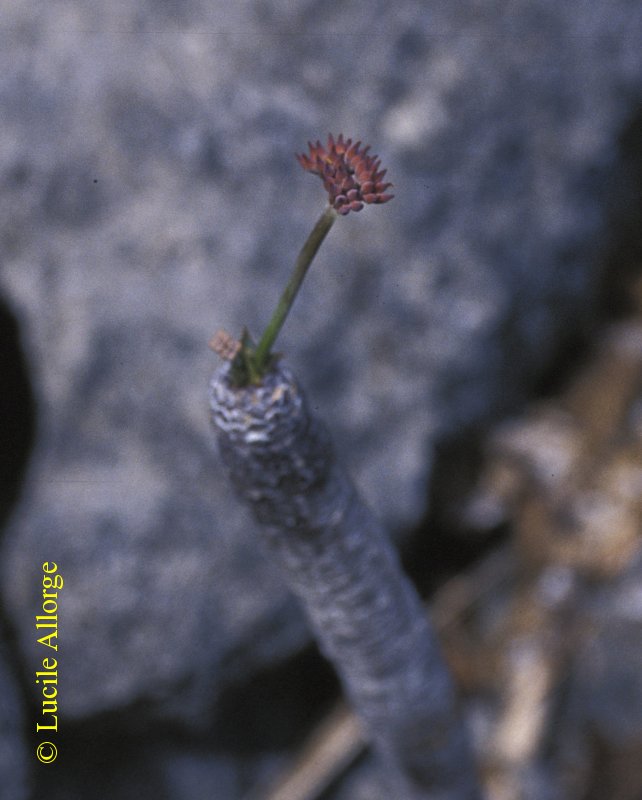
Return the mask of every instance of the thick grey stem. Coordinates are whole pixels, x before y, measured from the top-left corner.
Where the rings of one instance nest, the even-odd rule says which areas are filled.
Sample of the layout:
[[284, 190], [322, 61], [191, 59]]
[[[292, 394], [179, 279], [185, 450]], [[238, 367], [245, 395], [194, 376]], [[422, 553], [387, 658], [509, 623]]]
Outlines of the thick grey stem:
[[453, 687], [434, 634], [416, 592], [401, 570], [396, 553], [377, 519], [359, 497], [351, 481], [335, 459], [327, 428], [311, 414], [289, 369], [278, 363], [259, 386], [237, 389], [230, 385], [228, 364], [218, 370], [211, 384], [211, 407], [222, 456], [238, 492], [252, 508], [293, 592], [301, 599], [323, 652], [336, 667], [347, 695], [395, 783], [395, 800], [470, 800], [481, 797], [466, 730], [457, 709]]

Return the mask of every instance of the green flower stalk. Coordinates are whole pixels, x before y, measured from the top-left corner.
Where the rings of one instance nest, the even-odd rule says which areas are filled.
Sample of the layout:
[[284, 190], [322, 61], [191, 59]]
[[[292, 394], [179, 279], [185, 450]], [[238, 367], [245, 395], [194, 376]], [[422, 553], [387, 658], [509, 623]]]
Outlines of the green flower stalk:
[[283, 325], [300, 287], [316, 253], [333, 224], [336, 218], [336, 211], [332, 206], [328, 206], [323, 212], [301, 250], [297, 259], [293, 273], [281, 297], [274, 313], [254, 353], [256, 377], [262, 376], [269, 362], [271, 349]]
[[[221, 455], [236, 491], [258, 519], [263, 540], [279, 566], [289, 586], [302, 603], [322, 651], [334, 665], [348, 696], [386, 770], [386, 777], [394, 800], [478, 800], [481, 796], [466, 728], [458, 709], [454, 688], [435, 634], [414, 588], [402, 571], [397, 555], [381, 524], [363, 501], [336, 457], [327, 428], [309, 409], [296, 379], [279, 358], [269, 357], [259, 380], [239, 385], [237, 371], [245, 346], [220, 333], [215, 349], [232, 359], [216, 372], [211, 383], [210, 404]], [[378, 168], [357, 145], [330, 137], [327, 149], [310, 145], [311, 156], [299, 156], [305, 168], [322, 176], [331, 201], [307, 255], [300, 255], [291, 284], [253, 357], [267, 357], [307, 266], [336, 215], [361, 210], [363, 203], [388, 201]], [[364, 169], [349, 171], [358, 155], [365, 160], [370, 182], [364, 180]]]

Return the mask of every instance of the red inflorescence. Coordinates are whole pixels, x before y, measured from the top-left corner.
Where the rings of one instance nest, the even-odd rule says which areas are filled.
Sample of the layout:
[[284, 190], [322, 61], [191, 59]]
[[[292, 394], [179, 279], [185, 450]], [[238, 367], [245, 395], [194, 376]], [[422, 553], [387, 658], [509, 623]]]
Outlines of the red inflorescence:
[[309, 155], [297, 154], [298, 161], [305, 170], [322, 178], [324, 186], [328, 193], [330, 203], [338, 213], [344, 215], [351, 211], [360, 211], [365, 203], [385, 203], [395, 195], [383, 193], [393, 184], [382, 181], [387, 170], [378, 171], [381, 163], [379, 157], [368, 155], [369, 145], [362, 149], [360, 140], [353, 144], [351, 139], [343, 140], [343, 133], [339, 135], [336, 142], [330, 133], [326, 147], [318, 141], [314, 145], [308, 141]]

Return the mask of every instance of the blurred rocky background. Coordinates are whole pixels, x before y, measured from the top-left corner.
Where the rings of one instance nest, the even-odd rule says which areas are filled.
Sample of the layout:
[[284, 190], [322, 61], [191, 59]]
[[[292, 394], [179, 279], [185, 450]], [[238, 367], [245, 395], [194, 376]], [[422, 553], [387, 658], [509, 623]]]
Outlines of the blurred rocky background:
[[[292, 155], [332, 130], [373, 144], [396, 187], [394, 201], [339, 220], [323, 246], [279, 342], [364, 494], [405, 549], [409, 568], [425, 590], [508, 539], [527, 543], [510, 557], [516, 575], [526, 563], [528, 580], [485, 594], [483, 620], [514, 620], [521, 648], [482, 624], [477, 638], [502, 652], [506, 687], [493, 716], [473, 701], [489, 687], [461, 668], [462, 633], [450, 653], [480, 734], [492, 797], [631, 798], [614, 777], [642, 741], [642, 687], [642, 615], [638, 550], [641, 482], [638, 452], [640, 384], [616, 370], [558, 416], [530, 417], [529, 404], [544, 391], [554, 393], [604, 335], [604, 318], [640, 307], [621, 289], [642, 261], [642, 7], [639, 2], [412, 0], [390, 3], [187, 0], [0, 2], [0, 329], [2, 333], [1, 490], [0, 796], [2, 800], [243, 798], [278, 772], [338, 693], [334, 677], [311, 645], [305, 621], [255, 542], [254, 524], [233, 496], [220, 468], [208, 423], [207, 382], [217, 360], [205, 344], [217, 327], [261, 333], [301, 245], [326, 201], [321, 186], [302, 171]], [[44, 561], [55, 561], [65, 580], [60, 607], [60, 758], [48, 767], [35, 761], [37, 633]], [[605, 458], [599, 473], [616, 494], [612, 504], [596, 502], [596, 488], [570, 479], [577, 457], [576, 415], [599, 423], [581, 450]], [[561, 604], [585, 635], [574, 659], [548, 660], [550, 613]], [[511, 748], [515, 704], [541, 709], [558, 676], [563, 699]], [[579, 490], [574, 544], [552, 533], [535, 547], [532, 520], [557, 520]], [[366, 761], [336, 797], [372, 797], [372, 774]], [[606, 337], [618, 353], [639, 352], [636, 320]], [[583, 417], [578, 408], [621, 384], [626, 395]], [[613, 436], [632, 440], [621, 472], [609, 461]], [[542, 613], [522, 621], [519, 598], [540, 597]], [[604, 765], [600, 795], [591, 781], [593, 762]], [[552, 501], [550, 474], [563, 476]], [[499, 423], [523, 415], [508, 433]]]

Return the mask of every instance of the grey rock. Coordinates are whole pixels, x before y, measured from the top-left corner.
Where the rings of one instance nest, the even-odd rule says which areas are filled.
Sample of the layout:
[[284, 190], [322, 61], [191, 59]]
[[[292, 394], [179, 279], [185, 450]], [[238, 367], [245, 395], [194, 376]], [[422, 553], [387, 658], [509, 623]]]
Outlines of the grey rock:
[[[208, 800], [212, 797], [234, 798], [243, 796], [243, 791], [239, 765], [231, 756], [215, 758], [209, 753], [203, 754], [192, 752], [170, 752], [163, 754], [160, 778], [168, 800]], [[150, 763], [155, 766], [156, 758], [151, 758]]]
[[389, 795], [385, 779], [385, 775], [372, 756], [368, 755], [362, 758], [360, 763], [352, 767], [348, 775], [342, 780], [332, 795], [332, 800], [385, 800]]
[[630, 743], [642, 743], [642, 555], [638, 554], [623, 574], [595, 591], [587, 604], [587, 630], [591, 631], [586, 643], [574, 660], [574, 697], [572, 706], [578, 727], [615, 749], [621, 748]]
[[639, 757], [642, 739], [642, 556], [639, 552], [623, 573], [588, 589], [584, 597], [582, 627], [586, 633], [583, 643], [574, 656], [568, 678], [568, 691], [562, 696], [555, 733], [556, 748], [554, 758], [558, 784], [566, 789], [565, 796], [584, 796], [590, 789], [606, 796], [638, 797], [642, 786], [642, 770]]
[[602, 3], [525, 0], [512, 4], [405, 0], [395, 4], [277, 2], [71, 3], [9, 5], [2, 11], [0, 157], [0, 287], [21, 325], [39, 410], [38, 438], [25, 489], [2, 547], [2, 593], [25, 654], [30, 654], [41, 562], [55, 560], [66, 579], [60, 609], [65, 651], [63, 714], [75, 719], [140, 703], [149, 716], [195, 724], [209, 713], [221, 686], [297, 649], [307, 634], [302, 619], [255, 543], [255, 530], [221, 474], [208, 425], [206, 386], [215, 361], [204, 344], [217, 326], [260, 333], [324, 199], [319, 181], [301, 173], [291, 154], [329, 129], [368, 140], [382, 156], [395, 186], [396, 200], [339, 221], [323, 247], [279, 342], [366, 498], [397, 534], [417, 523], [425, 511], [434, 445], [442, 436], [492, 417], [520, 398], [554, 352], [561, 333], [587, 317], [596, 286], [608, 180], [617, 158], [617, 142], [642, 91], [642, 6], [633, 0]]
[[[130, 740], [128, 752], [114, 752], [104, 740], [99, 751], [94, 740], [90, 745], [91, 753], [84, 752], [84, 758], [65, 750], [64, 756], [67, 762], [63, 768], [65, 772], [57, 777], [51, 792], [53, 797], [91, 797], [97, 800], [105, 800], [137, 797], [146, 800], [161, 798], [165, 800], [203, 800], [214, 797], [229, 800], [242, 797], [246, 782], [242, 762], [229, 755], [204, 751], [198, 740], [181, 743], [160, 740], [152, 735]], [[75, 762], [73, 766], [68, 763], [73, 757]]]
[[0, 644], [0, 800], [27, 800], [31, 784], [25, 735], [26, 731], [26, 722], [21, 696], [13, 674], [6, 660], [7, 653], [5, 645]]

